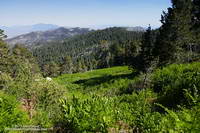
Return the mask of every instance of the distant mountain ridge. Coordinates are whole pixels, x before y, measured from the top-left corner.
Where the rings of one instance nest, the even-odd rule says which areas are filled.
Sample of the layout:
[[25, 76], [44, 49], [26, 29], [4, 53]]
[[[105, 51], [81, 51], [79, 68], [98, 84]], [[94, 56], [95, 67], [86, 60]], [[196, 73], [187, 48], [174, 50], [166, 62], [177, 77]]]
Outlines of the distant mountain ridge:
[[[48, 24], [38, 23], [40, 24], [28, 25], [24, 25], [8, 26], [0, 26], [0, 29], [4, 30], [4, 32], [8, 37], [8, 39], [16, 37], [21, 35], [30, 33], [31, 32], [42, 31], [53, 30], [58, 28], [62, 26], [60, 26], [52, 24]], [[124, 27], [129, 31], [143, 31], [146, 29], [140, 26], [136, 26], [134, 27]], [[96, 26], [97, 27], [93, 26], [91, 26], [93, 30], [94, 29], [104, 29], [111, 27], [114, 27], [111, 25], [106, 25], [104, 26]], [[67, 28], [72, 28], [70, 27], [64, 27]], [[121, 27], [119, 26], [118, 26], [116, 27]]]
[[25, 34], [9, 39], [6, 40], [7, 43], [12, 46], [16, 44], [21, 44], [27, 47], [34, 47], [34, 45], [50, 42], [55, 41], [61, 41], [67, 38], [74, 37], [72, 36], [84, 34], [89, 32], [92, 30], [88, 28], [78, 28], [80, 27], [73, 28], [69, 28], [61, 27], [53, 30], [41, 31], [32, 32], [27, 34]]
[[[49, 43], [50, 42], [57, 41], [62, 41], [65, 39], [73, 37], [73, 36], [85, 34], [90, 32], [95, 30], [93, 30], [89, 28], [78, 28], [80, 27], [71, 28], [61, 27], [51, 30], [41, 31], [49, 28], [58, 27], [54, 25], [48, 25], [38, 24], [34, 26], [34, 30], [37, 30], [37, 31], [24, 34], [17, 36], [13, 38], [6, 39], [6, 41], [10, 46], [14, 46], [16, 44], [20, 44], [30, 48], [35, 48], [33, 47], [37, 46]], [[128, 31], [144, 32], [145, 30], [145, 28], [139, 26], [135, 27], [122, 27]], [[40, 29], [42, 29], [43, 30], [38, 30]]]
[[9, 37], [7, 38], [12, 38], [20, 35], [25, 34], [32, 32], [39, 31], [43, 31], [52, 30], [60, 27], [61, 26], [50, 24], [44, 24], [40, 23], [42, 24], [29, 25], [9, 26], [11, 27], [5, 26], [0, 26], [0, 29], [4, 30], [5, 34]]
[[145, 28], [140, 26], [135, 26], [137, 27], [126, 27], [127, 31], [133, 31], [144, 32], [146, 29]]

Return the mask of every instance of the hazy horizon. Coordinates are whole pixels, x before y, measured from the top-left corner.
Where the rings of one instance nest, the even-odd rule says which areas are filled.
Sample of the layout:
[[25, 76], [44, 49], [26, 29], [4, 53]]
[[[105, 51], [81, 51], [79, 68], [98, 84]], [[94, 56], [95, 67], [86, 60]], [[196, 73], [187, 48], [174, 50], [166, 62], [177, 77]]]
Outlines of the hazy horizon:
[[[131, 25], [133, 26], [127, 25], [114, 25], [110, 24], [106, 25], [98, 25], [82, 26], [73, 26], [61, 25], [46, 23], [34, 23], [36, 24], [32, 24], [16, 25], [10, 25], [4, 26], [6, 25], [0, 25], [0, 29], [2, 27], [11, 28], [26, 27], [38, 25], [49, 25], [67, 28], [77, 28], [75, 27], [84, 28], [99, 29], [103, 29], [111, 27], [137, 27], [146, 28], [150, 25], [143, 26], [139, 25]], [[154, 28], [159, 28], [159, 26], [154, 27], [152, 26]]]

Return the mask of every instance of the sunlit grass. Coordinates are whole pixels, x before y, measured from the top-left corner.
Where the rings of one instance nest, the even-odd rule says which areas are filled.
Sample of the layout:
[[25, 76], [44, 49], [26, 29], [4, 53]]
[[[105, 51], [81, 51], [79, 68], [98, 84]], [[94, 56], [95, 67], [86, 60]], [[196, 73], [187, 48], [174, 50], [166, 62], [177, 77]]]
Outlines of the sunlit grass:
[[101, 95], [106, 95], [110, 96], [114, 95], [118, 92], [120, 88], [127, 87], [127, 86], [130, 82], [134, 80], [135, 77], [132, 75], [132, 71], [126, 66], [121, 66], [119, 67], [114, 67], [110, 68], [102, 69], [95, 70], [83, 73], [69, 74], [65, 74], [54, 79], [56, 81], [60, 84], [65, 86], [71, 93], [70, 95], [72, 94], [77, 95], [81, 93], [79, 92], [86, 94], [93, 94], [93, 93]]

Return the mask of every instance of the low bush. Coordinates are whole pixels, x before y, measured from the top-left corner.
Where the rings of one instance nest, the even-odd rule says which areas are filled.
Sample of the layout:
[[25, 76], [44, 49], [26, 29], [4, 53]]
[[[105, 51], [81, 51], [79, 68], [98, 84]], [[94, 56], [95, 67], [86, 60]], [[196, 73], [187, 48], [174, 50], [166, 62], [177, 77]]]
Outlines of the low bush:
[[163, 115], [162, 119], [160, 121], [158, 128], [160, 132], [172, 132], [177, 133], [186, 132], [195, 133], [199, 133], [200, 129], [200, 122], [199, 124], [200, 118], [200, 104], [198, 104], [189, 109], [181, 107], [180, 111], [175, 111], [167, 109], [167, 108], [160, 105], [167, 113], [166, 115]]
[[122, 130], [136, 130], [145, 131], [150, 130], [155, 128], [161, 115], [158, 113], [153, 113], [152, 115], [151, 108], [151, 104], [147, 101], [147, 97], [151, 97], [152, 93], [149, 91], [142, 91], [138, 94], [134, 93], [131, 95], [125, 95], [113, 97], [109, 97], [91, 96], [90, 98], [84, 99], [74, 97], [70, 100], [62, 100], [63, 118], [62, 123], [64, 124], [65, 130], [69, 130], [72, 132], [106, 132], [109, 130], [119, 131]]
[[158, 104], [157, 105], [164, 109], [166, 113], [162, 118], [159, 124], [159, 128], [160, 132], [173, 132], [178, 133], [183, 132], [198, 133], [200, 130], [200, 122], [199, 124], [200, 118], [200, 104], [198, 101], [198, 97], [194, 96], [193, 97], [190, 93], [186, 93], [186, 95], [193, 105], [189, 110], [188, 108], [181, 106], [179, 106], [179, 111], [175, 110], [177, 111], [170, 110], [162, 105]]
[[2, 92], [0, 92], [0, 132], [6, 132], [5, 128], [10, 128], [14, 126], [18, 126], [25, 123], [26, 122], [28, 117], [27, 116], [20, 108], [19, 104], [14, 97], [10, 96], [7, 95]]
[[181, 65], [174, 64], [169, 66], [162, 69], [158, 69], [153, 75], [152, 82], [154, 91], [159, 93], [159, 101], [164, 105], [173, 107], [179, 104], [189, 104], [190, 100], [189, 102], [188, 99], [185, 94], [186, 91], [190, 93], [192, 96], [199, 95], [200, 93], [200, 63], [194, 63], [190, 64], [179, 64]]
[[33, 124], [42, 126], [43, 127], [50, 127], [53, 125], [54, 121], [60, 117], [61, 113], [60, 103], [59, 100], [65, 97], [66, 91], [63, 87], [64, 86], [59, 85], [55, 82], [53, 80], [49, 81], [43, 78], [39, 78], [34, 82], [33, 82], [29, 92], [30, 93], [30, 97], [29, 97], [32, 102], [33, 104], [34, 102], [33, 108], [35, 111], [35, 113], [32, 120]]
[[1, 72], [0, 73], [0, 90], [7, 91], [8, 91], [8, 89], [12, 86], [13, 82], [13, 78], [12, 80], [11, 76], [9, 76], [9, 74]]
[[81, 100], [77, 98], [73, 97], [71, 101], [62, 101], [63, 104], [64, 118], [66, 122], [67, 130], [69, 130], [72, 132], [105, 132], [108, 127], [114, 122], [114, 116], [113, 116], [115, 113], [113, 109], [114, 105], [114, 99], [97, 97], [90, 98], [92, 99]]

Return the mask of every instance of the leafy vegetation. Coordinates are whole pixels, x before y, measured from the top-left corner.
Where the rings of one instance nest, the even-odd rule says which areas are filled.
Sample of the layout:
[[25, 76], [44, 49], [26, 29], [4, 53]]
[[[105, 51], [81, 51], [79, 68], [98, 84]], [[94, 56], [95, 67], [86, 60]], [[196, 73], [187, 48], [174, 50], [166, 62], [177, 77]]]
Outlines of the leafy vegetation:
[[24, 124], [26, 122], [27, 118], [28, 118], [26, 113], [22, 111], [22, 110], [19, 105], [19, 101], [18, 103], [17, 101], [13, 96], [9, 96], [5, 94], [1, 91], [0, 92], [0, 132], [5, 132], [5, 128], [8, 127], [10, 127], [18, 125], [18, 126]]
[[[125, 83], [120, 86], [115, 86], [116, 82], [110, 83], [113, 80], [119, 81], [113, 77], [114, 78], [110, 77], [110, 81], [109, 80], [102, 80], [98, 82], [92, 82], [94, 77], [106, 77], [105, 73], [112, 71], [112, 75], [121, 75], [121, 80], [128, 78], [128, 75], [122, 77], [123, 73], [131, 72], [126, 67], [115, 67], [113, 68], [103, 69], [85, 73], [63, 75], [55, 79], [55, 80], [61, 84], [66, 84], [72, 83], [71, 88], [68, 95], [65, 100], [61, 100], [62, 105], [63, 115], [61, 122], [64, 126], [63, 130], [74, 132], [100, 132], [125, 131], [132, 132], [130, 131], [147, 132], [186, 132], [190, 131], [197, 132], [199, 128], [199, 124], [197, 119], [193, 119], [193, 115], [198, 116], [199, 114], [199, 106], [198, 102], [199, 96], [198, 94], [194, 95], [188, 91], [185, 93], [187, 88], [182, 89], [186, 100], [189, 102], [193, 109], [189, 109], [185, 107], [178, 107], [178, 111], [169, 110], [167, 107], [172, 107], [164, 104], [160, 99], [164, 97], [166, 93], [156, 93], [157, 91], [153, 92], [153, 89], [142, 90], [138, 90], [134, 86], [132, 93], [128, 94], [127, 95], [126, 90], [121, 89], [122, 85], [124, 88], [131, 87], [127, 85], [126, 80], [120, 81]], [[174, 85], [178, 83], [173, 81], [173, 77], [178, 80], [185, 85], [190, 85], [190, 82], [183, 82], [187, 80], [187, 79], [184, 80], [185, 77], [177, 75], [177, 71], [178, 70], [172, 68], [178, 68], [182, 70], [187, 70], [191, 73], [195, 73], [197, 68], [199, 68], [199, 63], [192, 64], [188, 64], [172, 65], [163, 69], [158, 70], [152, 74], [152, 86], [156, 87], [159, 84], [166, 83], [165, 78], [171, 85], [180, 88]], [[110, 84], [108, 88], [114, 88], [122, 93], [115, 93], [117, 92], [112, 90], [111, 95], [107, 95], [107, 91], [101, 91], [105, 89], [103, 87], [96, 90], [99, 86], [105, 85], [104, 81]], [[171, 103], [168, 105], [173, 105], [172, 102], [179, 104], [173, 98], [169, 99], [168, 96], [165, 100], [166, 103]], [[129, 84], [137, 82], [139, 77], [133, 77], [129, 80]], [[94, 86], [87, 86], [86, 88], [82, 87], [89, 82]], [[171, 91], [169, 94], [173, 95], [177, 93]], [[82, 82], [83, 79], [87, 79], [87, 82]], [[163, 111], [156, 110], [161, 107]], [[163, 83], [158, 81], [163, 78]], [[164, 89], [165, 85], [159, 87]], [[172, 89], [169, 87], [171, 90], [175, 91], [176, 88]], [[164, 75], [165, 74], [170, 74], [170, 76]], [[80, 85], [78, 81], [82, 81]], [[172, 80], [171, 83], [168, 80]], [[90, 88], [90, 91], [86, 90]], [[188, 75], [187, 72], [184, 74]], [[192, 77], [195, 78], [194, 74]], [[199, 84], [198, 80], [196, 83]], [[179, 76], [179, 78], [175, 77]], [[159, 105], [162, 103], [163, 105]], [[199, 76], [195, 77], [198, 78]], [[87, 93], [92, 92], [94, 93]]]
[[[199, 93], [200, 85], [199, 40], [199, 0], [172, 0], [172, 7], [168, 8], [168, 12], [164, 12], [161, 19], [162, 25], [158, 30], [152, 30], [150, 26], [145, 33], [127, 31], [122, 28], [111, 28], [68, 39], [61, 44], [54, 44], [46, 45], [37, 49], [33, 52], [41, 67], [39, 67], [35, 58], [29, 50], [18, 45], [10, 49], [2, 39], [6, 37], [0, 29], [0, 132], [6, 132], [5, 129], [19, 124], [34, 125], [39, 125], [43, 127], [53, 127], [58, 132], [154, 132], [170, 132], [174, 133], [185, 132], [191, 132], [198, 133], [200, 130], [200, 101]], [[50, 77], [44, 78], [43, 76], [56, 77], [52, 79]]]
[[[7, 45], [2, 41], [0, 41], [0, 52], [1, 50], [0, 59], [0, 69], [1, 67], [0, 76], [0, 105], [1, 115], [0, 119], [1, 123], [1, 131], [3, 132], [6, 127], [16, 126], [21, 123], [29, 125], [34, 124], [38, 124], [44, 126], [49, 126], [53, 124], [53, 120], [59, 117], [59, 111], [60, 113], [59, 104], [59, 98], [65, 95], [65, 91], [63, 87], [52, 81], [49, 81], [41, 76], [39, 69], [30, 51], [27, 50], [27, 49], [17, 45], [10, 50]], [[28, 115], [27, 119], [23, 122], [23, 115], [24, 113]]]
[[[132, 130], [131, 126], [134, 122], [138, 124], [136, 121], [137, 117], [139, 117], [140, 113], [145, 113], [142, 111], [147, 111], [148, 106], [143, 103], [145, 101], [144, 100], [141, 94], [140, 96], [135, 95], [135, 96], [113, 97], [106, 97], [92, 96], [89, 98], [85, 100], [79, 98], [73, 97], [71, 101], [62, 101], [63, 105], [63, 109], [65, 113], [64, 119], [66, 120], [65, 122], [67, 130], [69, 130], [73, 132], [106, 132], [112, 128], [120, 130], [122, 129], [127, 131]], [[139, 103], [140, 104], [144, 105], [144, 107], [138, 108]]]
[[172, 106], [183, 103], [186, 104], [190, 104], [191, 101], [190, 100], [186, 94], [187, 93], [188, 93], [194, 97], [198, 97], [200, 93], [199, 94], [200, 82], [200, 63], [194, 63], [190, 64], [185, 64], [177, 65], [175, 64], [165, 68], [161, 69], [159, 69], [154, 73], [152, 83], [153, 81], [153, 89], [157, 92], [158, 92], [161, 97], [162, 102], [166, 102], [164, 103], [161, 104], [167, 104], [171, 106]]

